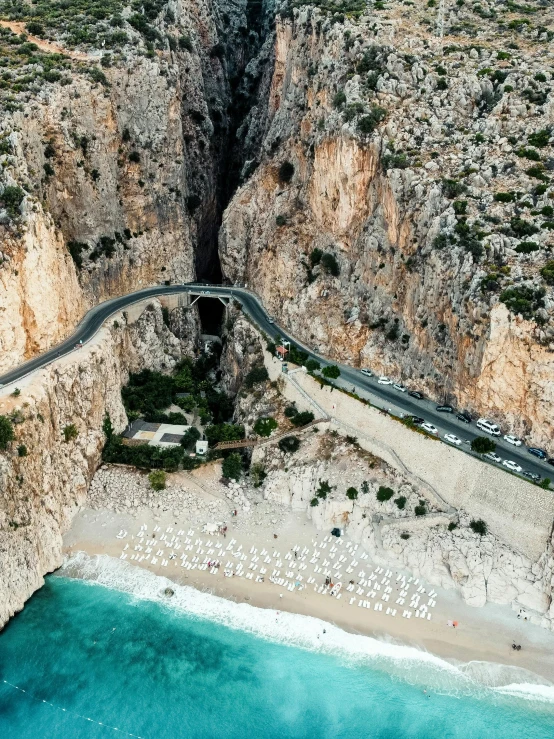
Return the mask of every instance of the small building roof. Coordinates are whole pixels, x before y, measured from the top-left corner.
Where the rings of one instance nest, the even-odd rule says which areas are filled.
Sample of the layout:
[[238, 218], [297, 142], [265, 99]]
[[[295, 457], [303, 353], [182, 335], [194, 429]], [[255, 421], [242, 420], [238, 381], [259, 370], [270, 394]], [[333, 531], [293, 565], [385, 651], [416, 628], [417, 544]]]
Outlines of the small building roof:
[[277, 346], [276, 348], [276, 352], [284, 356], [288, 351], [284, 346]]

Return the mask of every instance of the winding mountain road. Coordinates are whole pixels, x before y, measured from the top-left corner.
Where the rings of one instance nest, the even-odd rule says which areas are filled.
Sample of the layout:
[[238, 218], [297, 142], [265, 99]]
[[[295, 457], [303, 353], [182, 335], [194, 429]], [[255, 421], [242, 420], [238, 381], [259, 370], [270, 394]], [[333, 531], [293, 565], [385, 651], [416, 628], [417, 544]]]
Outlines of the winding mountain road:
[[[158, 285], [103, 302], [90, 310], [83, 318], [71, 336], [53, 348], [0, 376], [0, 388], [11, 385], [31, 373], [51, 363], [61, 356], [71, 353], [77, 345], [84, 344], [93, 337], [109, 317], [134, 304], [149, 298], [186, 293], [201, 297], [232, 297], [241, 303], [244, 311], [259, 328], [270, 337], [278, 335], [296, 347], [306, 352], [323, 366], [338, 364], [341, 372], [341, 381], [357, 391], [363, 391], [374, 405], [385, 408], [393, 406], [406, 414], [421, 416], [438, 428], [441, 437], [446, 433], [454, 434], [466, 442], [483, 435], [473, 424], [468, 425], [456, 419], [455, 415], [436, 412], [436, 403], [429, 400], [417, 400], [386, 385], [378, 385], [376, 377], [367, 377], [352, 367], [334, 362], [319, 355], [309, 347], [301, 343], [270, 318], [260, 301], [253, 293], [243, 288], [189, 283], [181, 285]], [[512, 460], [528, 471], [544, 477], [554, 477], [554, 468], [529, 454], [525, 446], [517, 448], [507, 443], [501, 438], [496, 438], [497, 452], [502, 458]], [[463, 451], [469, 451], [469, 443], [458, 447]]]

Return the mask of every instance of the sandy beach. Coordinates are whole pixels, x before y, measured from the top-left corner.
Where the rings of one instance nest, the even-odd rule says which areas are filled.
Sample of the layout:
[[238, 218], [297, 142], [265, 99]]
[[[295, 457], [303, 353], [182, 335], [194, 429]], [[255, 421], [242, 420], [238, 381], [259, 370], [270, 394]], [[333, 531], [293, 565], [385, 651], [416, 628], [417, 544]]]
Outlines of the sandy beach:
[[[377, 569], [372, 583], [381, 583], [387, 571], [386, 567], [360, 557], [364, 552], [346, 537], [330, 541], [329, 532], [318, 531], [305, 514], [283, 509], [279, 517], [252, 516], [239, 511], [237, 517], [226, 518], [227, 536], [202, 534], [202, 524], [213, 522], [198, 517], [178, 519], [170, 510], [160, 514], [148, 508], [134, 510], [132, 514], [85, 508], [79, 512], [64, 539], [65, 555], [83, 551], [90, 555], [107, 555], [119, 559], [124, 553], [129, 564], [144, 568], [184, 585], [238, 602], [246, 601], [259, 608], [269, 608], [317, 617], [350, 632], [417, 647], [451, 661], [462, 662], [489, 662], [525, 669], [554, 682], [554, 634], [523, 620], [510, 607], [488, 604], [483, 608], [473, 608], [465, 604], [457, 592], [434, 587], [421, 580], [409, 582], [412, 573], [389, 567], [390, 576], [382, 586], [391, 588], [390, 600], [383, 602], [381, 589], [368, 599], [370, 608], [357, 606], [372, 589], [361, 585]], [[310, 559], [318, 548], [324, 553], [321, 564], [332, 547], [347, 560], [358, 562], [350, 574], [341, 576], [343, 586], [340, 599], [314, 590], [325, 583], [325, 570], [316, 573]], [[277, 561], [270, 556], [278, 550], [281, 577], [285, 577], [290, 561], [297, 561], [303, 550], [309, 550], [304, 558], [300, 590], [296, 587], [291, 591], [269, 580]], [[181, 565], [187, 537], [190, 541], [189, 562], [200, 548], [199, 562], [218, 559], [222, 564], [214, 575], [210, 570], [187, 570]], [[426, 590], [420, 596], [422, 604], [427, 604], [432, 592], [435, 605], [426, 608], [432, 619], [417, 618], [409, 603], [419, 588]], [[238, 571], [232, 553], [240, 549], [243, 554], [243, 576], [225, 577], [224, 571], [228, 562], [232, 562], [231, 570]], [[271, 563], [256, 562], [251, 580], [246, 578], [251, 561], [263, 551], [268, 552]], [[410, 589], [403, 605], [395, 604], [403, 588]], [[222, 545], [209, 556], [207, 542]], [[145, 556], [147, 540], [154, 541], [151, 555]], [[257, 582], [262, 564], [266, 570], [263, 582]], [[406, 608], [413, 612], [410, 619], [401, 616]], [[346, 587], [354, 579], [354, 592], [347, 592]], [[130, 559], [139, 554], [145, 558], [139, 563]], [[210, 495], [198, 488], [196, 493], [209, 499]], [[520, 652], [512, 649], [512, 642], [522, 645]], [[382, 603], [383, 611], [373, 610], [377, 602]], [[396, 616], [387, 614], [387, 609], [396, 610]], [[164, 551], [164, 556], [154, 557], [157, 551]], [[124, 538], [116, 538], [123, 531], [128, 532]], [[458, 627], [448, 626], [454, 620]], [[316, 582], [307, 584], [308, 577]]]

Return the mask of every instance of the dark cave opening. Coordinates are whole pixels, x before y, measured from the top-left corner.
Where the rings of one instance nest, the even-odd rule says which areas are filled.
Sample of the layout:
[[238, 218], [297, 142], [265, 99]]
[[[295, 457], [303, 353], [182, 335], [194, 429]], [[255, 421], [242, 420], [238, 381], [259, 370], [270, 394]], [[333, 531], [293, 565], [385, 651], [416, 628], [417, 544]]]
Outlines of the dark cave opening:
[[215, 298], [206, 298], [202, 297], [196, 302], [201, 324], [201, 330], [203, 334], [216, 335], [221, 335], [224, 312], [225, 307], [219, 299]]

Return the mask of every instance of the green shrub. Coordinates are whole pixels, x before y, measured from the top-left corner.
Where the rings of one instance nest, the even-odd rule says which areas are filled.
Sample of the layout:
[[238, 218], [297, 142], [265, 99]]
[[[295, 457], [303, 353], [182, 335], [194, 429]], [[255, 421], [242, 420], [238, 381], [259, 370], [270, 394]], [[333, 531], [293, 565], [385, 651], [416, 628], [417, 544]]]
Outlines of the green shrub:
[[340, 108], [345, 103], [347, 98], [346, 97], [345, 93], [342, 91], [338, 91], [335, 95], [333, 99], [333, 107], [338, 108]]
[[320, 263], [323, 256], [323, 252], [320, 248], [315, 247], [310, 254], [310, 262], [313, 268], [314, 267], [316, 266]]
[[298, 411], [295, 405], [289, 405], [291, 406], [287, 406], [284, 410], [284, 414], [287, 418], [291, 419], [295, 416], [297, 415]]
[[552, 136], [550, 129], [544, 129], [531, 134], [528, 138], [528, 142], [530, 145], [542, 148], [548, 145], [551, 134]]
[[325, 377], [332, 379], [337, 379], [340, 375], [340, 369], [335, 365], [331, 365], [323, 368], [322, 373]]
[[358, 497], [358, 490], [354, 487], [349, 487], [346, 492], [346, 497], [350, 500], [356, 500]]
[[361, 117], [358, 123], [358, 130], [363, 134], [370, 134], [374, 131], [378, 124], [385, 119], [387, 112], [385, 109], [375, 105], [373, 105], [370, 111], [367, 115]]
[[475, 452], [480, 454], [484, 454], [494, 452], [496, 448], [496, 443], [492, 439], [485, 437], [477, 437], [471, 441], [471, 449]]
[[521, 218], [516, 217], [511, 219], [510, 224], [511, 231], [517, 236], [521, 237], [530, 236], [538, 232], [539, 230], [534, 224]]
[[549, 489], [551, 482], [552, 481], [548, 478], [544, 478], [539, 484], [540, 487], [544, 489]]
[[541, 158], [539, 153], [534, 149], [523, 147], [521, 147], [514, 153], [521, 158], [526, 158], [533, 161], [540, 161]]
[[269, 379], [269, 375], [267, 369], [262, 365], [257, 365], [252, 368], [247, 374], [244, 379], [243, 384], [245, 388], [250, 389], [256, 385]]
[[408, 499], [404, 496], [399, 496], [398, 498], [394, 499], [394, 502], [400, 510], [404, 510], [407, 500]]
[[19, 445], [17, 450], [18, 452], [18, 456], [21, 457], [25, 457], [28, 455], [28, 451], [26, 445], [22, 444], [20, 445]]
[[201, 438], [201, 434], [197, 428], [192, 426], [187, 429], [182, 438], [180, 442], [181, 446], [186, 450], [190, 450], [195, 447], [196, 442]]
[[292, 453], [296, 452], [299, 448], [301, 443], [299, 438], [295, 436], [289, 436], [283, 438], [279, 440], [278, 445], [280, 450], [287, 453]]
[[549, 260], [546, 264], [540, 271], [541, 275], [548, 285], [554, 285], [554, 260]]
[[286, 217], [280, 214], [276, 216], [276, 225], [280, 227], [284, 226], [287, 222]]
[[310, 504], [311, 507], [315, 507], [319, 505], [319, 499], [316, 497], [315, 497], [311, 499]]
[[225, 458], [222, 464], [222, 473], [223, 477], [237, 481], [239, 480], [242, 475], [243, 470], [242, 465], [242, 459], [239, 453], [234, 452]]
[[317, 497], [322, 499], [326, 499], [327, 495], [332, 491], [332, 488], [328, 482], [329, 481], [321, 480], [319, 482], [319, 486], [316, 492]]
[[442, 182], [444, 195], [449, 199], [453, 199], [462, 194], [468, 189], [464, 184], [452, 179], [444, 179]]
[[525, 285], [509, 287], [500, 294], [500, 301], [504, 303], [510, 311], [516, 314], [521, 314], [524, 318], [528, 319], [532, 318], [536, 310], [544, 307], [544, 300], [545, 290], [541, 288], [536, 289], [530, 286]]
[[404, 540], [408, 540], [410, 538], [410, 534], [406, 532], [403, 532], [400, 536], [400, 538]]
[[10, 216], [14, 218], [18, 215], [20, 206], [25, 196], [25, 192], [19, 187], [10, 185], [5, 187], [3, 191], [0, 195], [0, 201], [4, 206]]
[[154, 470], [149, 474], [148, 478], [151, 486], [153, 490], [158, 491], [165, 489], [166, 485], [166, 475], [165, 471], [161, 470]]
[[390, 487], [380, 486], [376, 494], [377, 500], [380, 502], [384, 502], [390, 500], [394, 494], [394, 492]]
[[457, 523], [455, 522], [450, 522], [448, 525], [448, 531], [452, 531], [456, 529], [457, 527]]
[[534, 242], [530, 241], [523, 241], [516, 246], [515, 251], [518, 253], [528, 254], [539, 250], [539, 245]]
[[92, 66], [88, 68], [88, 73], [92, 80], [101, 84], [106, 87], [110, 86], [109, 82], [103, 71], [97, 67]]
[[279, 172], [279, 180], [283, 183], [289, 183], [294, 175], [295, 169], [293, 164], [289, 161], [285, 161], [280, 165]]
[[422, 516], [427, 514], [427, 509], [425, 503], [421, 504], [421, 500], [419, 505], [415, 506], [414, 511], [416, 516]]
[[291, 420], [294, 426], [301, 427], [307, 425], [313, 421], [315, 417], [313, 413], [309, 411], [305, 411], [296, 414]]
[[258, 462], [258, 463], [253, 464], [250, 468], [249, 474], [255, 488], [260, 487], [267, 476], [263, 463]]
[[205, 436], [211, 447], [220, 442], [235, 441], [244, 439], [245, 435], [244, 425], [238, 424], [220, 423], [207, 426], [204, 431]]
[[313, 372], [320, 369], [321, 367], [320, 363], [317, 360], [313, 359], [309, 359], [306, 363], [306, 368], [309, 372]]
[[134, 150], [129, 153], [129, 161], [133, 163], [139, 163], [141, 159], [140, 154], [138, 151]]
[[475, 520], [474, 518], [470, 523], [470, 527], [474, 533], [478, 534], [481, 536], [487, 535], [488, 529], [487, 524], [481, 519]]
[[505, 202], [503, 203], [514, 202], [516, 199], [516, 192], [499, 192], [494, 194], [494, 200], [498, 202]]
[[191, 39], [188, 35], [182, 35], [178, 41], [179, 48], [186, 51], [191, 52], [193, 51], [193, 47]]
[[254, 432], [259, 436], [265, 437], [269, 437], [274, 429], [275, 430], [278, 426], [278, 423], [274, 418], [270, 417], [263, 417], [257, 419], [254, 426]]
[[77, 438], [79, 432], [75, 424], [69, 424], [64, 427], [63, 431], [64, 439], [66, 443]]
[[324, 253], [321, 258], [321, 264], [325, 271], [335, 277], [340, 274], [340, 268], [336, 259], [334, 255], [330, 253]]
[[448, 84], [445, 78], [444, 77], [440, 77], [437, 81], [436, 88], [439, 90], [447, 90], [448, 88]]
[[15, 439], [15, 436], [12, 423], [8, 417], [0, 414], [0, 449], [4, 450], [7, 449], [9, 443]]

